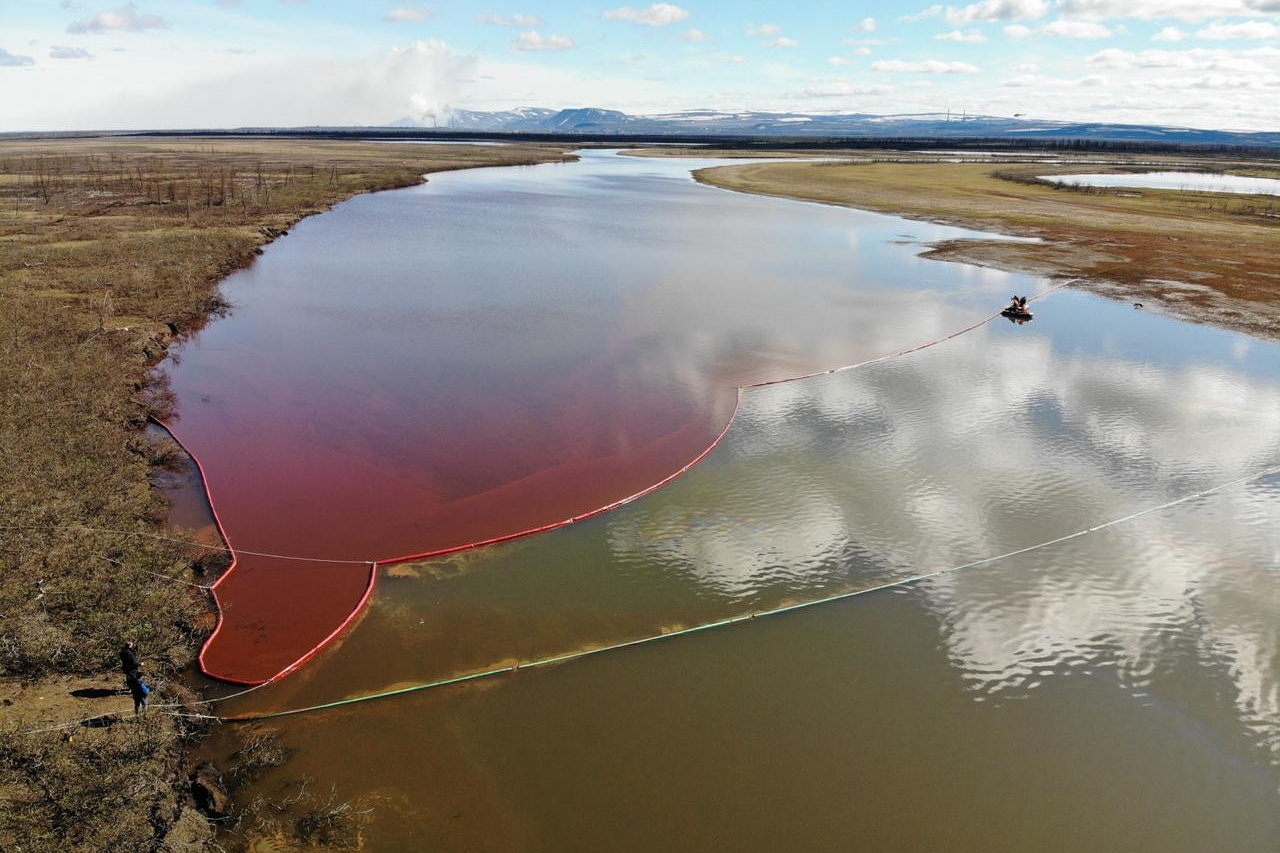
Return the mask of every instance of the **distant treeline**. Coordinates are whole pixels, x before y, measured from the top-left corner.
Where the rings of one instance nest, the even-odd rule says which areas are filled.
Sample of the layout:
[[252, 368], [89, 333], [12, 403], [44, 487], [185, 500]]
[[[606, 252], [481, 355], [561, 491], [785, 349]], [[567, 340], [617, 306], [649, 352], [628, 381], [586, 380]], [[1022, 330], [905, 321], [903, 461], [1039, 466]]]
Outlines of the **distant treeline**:
[[226, 130], [179, 129], [144, 131], [69, 132], [0, 134], [0, 138], [143, 137], [170, 136], [219, 137], [256, 137], [359, 140], [404, 140], [466, 142], [528, 142], [558, 144], [637, 145], [646, 144], [695, 145], [712, 150], [732, 149], [789, 150], [971, 150], [975, 151], [1042, 150], [1084, 153], [1181, 154], [1280, 158], [1280, 146], [1264, 143], [1236, 143], [1040, 136], [864, 136], [787, 136], [718, 134], [577, 132], [573, 133], [549, 133], [406, 128], [315, 128], [246, 128]]
[[[754, 148], [773, 150], [811, 149], [824, 150], [1040, 150], [1113, 153], [1198, 154], [1280, 157], [1280, 147], [1258, 144], [1235, 144], [1065, 137], [938, 137], [934, 136], [858, 137], [782, 137], [759, 135], [732, 135], [576, 133], [540, 133], [484, 131], [458, 131], [412, 128], [315, 128], [311, 129], [275, 129], [183, 131], [181, 135], [204, 136], [264, 136], [306, 138], [447, 141], [573, 143], [698, 145], [712, 150]], [[140, 136], [175, 135], [175, 131], [151, 131], [130, 134]]]

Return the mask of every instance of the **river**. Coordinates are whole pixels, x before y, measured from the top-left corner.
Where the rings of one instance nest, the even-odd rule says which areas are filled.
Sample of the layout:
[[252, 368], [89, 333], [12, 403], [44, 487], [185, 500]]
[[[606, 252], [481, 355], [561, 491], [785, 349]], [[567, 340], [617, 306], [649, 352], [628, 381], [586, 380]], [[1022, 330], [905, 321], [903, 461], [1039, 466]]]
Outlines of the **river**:
[[[368, 849], [567, 850], [1042, 850], [1259, 851], [1280, 841], [1280, 480], [1274, 475], [1041, 550], [846, 601], [495, 679], [268, 722], [295, 754], [253, 790], [270, 795], [303, 774], [370, 809]], [[201, 459], [227, 534], [238, 548], [334, 559], [382, 559], [563, 517], [644, 488], [699, 454], [732, 414], [735, 386], [858, 361], [950, 334], [1047, 281], [919, 258], [923, 243], [968, 235], [956, 229], [810, 204], [732, 194], [691, 182], [693, 163], [587, 153], [581, 163], [434, 175], [426, 186], [358, 198], [302, 223], [224, 287], [237, 308], [189, 343], [172, 373], [183, 416], [174, 429]], [[725, 440], [696, 468], [650, 496], [591, 520], [506, 544], [383, 569], [365, 612], [338, 642], [278, 683], [220, 707], [224, 713], [282, 710], [616, 642], [911, 576], [1042, 543], [1280, 463], [1280, 347], [1237, 334], [1190, 325], [1081, 293], [1061, 290], [1037, 304], [1032, 324], [993, 323], [919, 353], [843, 373], [748, 392]], [[213, 662], [248, 681], [272, 672], [353, 610], [363, 586], [343, 564], [244, 562]]]

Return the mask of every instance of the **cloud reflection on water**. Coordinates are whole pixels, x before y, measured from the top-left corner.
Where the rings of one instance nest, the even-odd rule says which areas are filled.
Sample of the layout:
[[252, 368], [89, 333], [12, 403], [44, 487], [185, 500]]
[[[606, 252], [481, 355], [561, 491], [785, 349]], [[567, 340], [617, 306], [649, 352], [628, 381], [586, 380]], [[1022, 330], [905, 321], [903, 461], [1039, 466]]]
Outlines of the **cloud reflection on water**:
[[[1280, 462], [1280, 384], [1268, 376], [1247, 374], [1216, 356], [1180, 364], [1147, 362], [1103, 349], [1068, 352], [1045, 336], [992, 331], [907, 359], [848, 374], [751, 392], [724, 451], [732, 457], [715, 476], [733, 485], [727, 498], [705, 483], [708, 500], [700, 503], [698, 477], [685, 484], [687, 500], [615, 517], [607, 532], [615, 556], [683, 566], [710, 587], [748, 600], [783, 589], [798, 598], [953, 565], [1046, 541]], [[1239, 718], [1280, 758], [1280, 686], [1273, 663], [1280, 655], [1279, 503], [1275, 485], [1253, 484], [1034, 554], [931, 582], [927, 591], [950, 657], [980, 697], [1015, 697], [1053, 677], [1107, 670], [1139, 698], [1154, 692], [1212, 715], [1211, 684], [1190, 674], [1208, 665], [1226, 677]]]

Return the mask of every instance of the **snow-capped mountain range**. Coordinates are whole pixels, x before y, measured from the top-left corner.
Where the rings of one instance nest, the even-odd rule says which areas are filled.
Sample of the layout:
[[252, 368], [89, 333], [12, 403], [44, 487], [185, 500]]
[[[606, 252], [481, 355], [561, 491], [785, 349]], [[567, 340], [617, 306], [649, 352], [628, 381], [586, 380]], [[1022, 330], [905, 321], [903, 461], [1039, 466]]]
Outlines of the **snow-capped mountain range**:
[[599, 108], [553, 109], [531, 107], [497, 112], [457, 110], [442, 118], [419, 121], [407, 118], [390, 123], [387, 127], [521, 134], [700, 136], [754, 136], [808, 138], [870, 137], [1072, 139], [1121, 140], [1181, 144], [1280, 146], [1280, 132], [1241, 132], [1148, 125], [1032, 120], [1019, 117], [974, 116], [951, 114], [876, 115], [860, 113], [837, 114], [698, 110], [648, 115], [634, 115]]

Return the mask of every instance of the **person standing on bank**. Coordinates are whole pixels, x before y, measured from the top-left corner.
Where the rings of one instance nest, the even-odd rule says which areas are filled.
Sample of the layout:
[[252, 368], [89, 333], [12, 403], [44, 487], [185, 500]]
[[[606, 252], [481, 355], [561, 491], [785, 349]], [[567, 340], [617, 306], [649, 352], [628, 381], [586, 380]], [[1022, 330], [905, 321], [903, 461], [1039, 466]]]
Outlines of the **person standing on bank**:
[[126, 676], [126, 684], [133, 699], [135, 716], [147, 709], [149, 702], [150, 687], [142, 681], [140, 672], [135, 671]]
[[140, 672], [141, 665], [137, 655], [136, 644], [131, 640], [124, 643], [119, 653], [122, 671], [126, 678], [126, 682], [129, 677]]
[[141, 663], [138, 657], [135, 643], [131, 640], [124, 642], [119, 654], [122, 670], [125, 676], [125, 684], [134, 702], [135, 715], [147, 709], [149, 702], [150, 687], [142, 680]]

